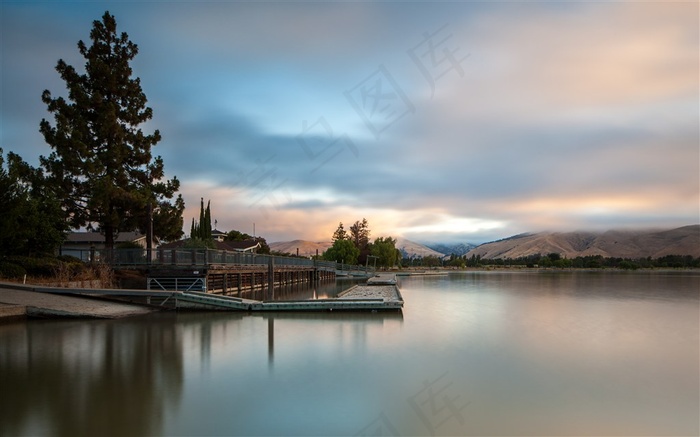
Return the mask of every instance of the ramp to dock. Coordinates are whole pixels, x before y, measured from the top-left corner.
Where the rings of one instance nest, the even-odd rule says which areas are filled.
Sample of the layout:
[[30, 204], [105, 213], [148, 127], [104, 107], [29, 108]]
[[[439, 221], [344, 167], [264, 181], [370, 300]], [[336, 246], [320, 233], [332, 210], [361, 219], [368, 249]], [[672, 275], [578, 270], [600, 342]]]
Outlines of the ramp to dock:
[[87, 318], [118, 318], [137, 315], [147, 314], [155, 310], [141, 305], [93, 299], [86, 297], [69, 296], [36, 291], [31, 287], [12, 284], [0, 284], [0, 303], [26, 307], [26, 316], [35, 317], [64, 317]]

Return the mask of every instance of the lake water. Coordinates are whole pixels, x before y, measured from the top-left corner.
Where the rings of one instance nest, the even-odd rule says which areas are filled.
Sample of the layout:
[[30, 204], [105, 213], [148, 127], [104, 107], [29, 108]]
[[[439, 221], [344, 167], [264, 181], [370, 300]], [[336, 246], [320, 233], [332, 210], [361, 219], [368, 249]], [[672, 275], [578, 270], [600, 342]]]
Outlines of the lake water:
[[689, 273], [615, 273], [611, 272], [515, 273], [478, 272], [400, 279], [405, 303], [403, 314], [298, 314], [172, 313], [115, 321], [32, 321], [0, 325], [0, 435], [593, 435], [699, 435], [700, 275]]

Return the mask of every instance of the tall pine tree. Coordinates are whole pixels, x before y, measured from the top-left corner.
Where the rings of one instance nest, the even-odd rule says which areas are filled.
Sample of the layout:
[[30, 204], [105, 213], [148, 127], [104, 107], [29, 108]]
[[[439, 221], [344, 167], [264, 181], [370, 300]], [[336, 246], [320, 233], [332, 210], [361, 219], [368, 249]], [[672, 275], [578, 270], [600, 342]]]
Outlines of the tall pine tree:
[[56, 121], [53, 126], [45, 119], [41, 121], [40, 131], [53, 150], [49, 156], [39, 158], [50, 183], [49, 187], [62, 202], [62, 206], [72, 227], [98, 228], [105, 236], [105, 246], [112, 249], [117, 233], [146, 228], [159, 210], [164, 216], [159, 218], [172, 226], [182, 225], [178, 218], [165, 216], [181, 214], [185, 204], [179, 199], [171, 209], [165, 206], [179, 188], [178, 179], [164, 180], [163, 162], [160, 156], [152, 157], [151, 150], [161, 139], [159, 130], [147, 135], [138, 126], [152, 118], [152, 109], [146, 106], [147, 100], [138, 78], [133, 78], [130, 63], [138, 53], [138, 46], [130, 41], [126, 33], [117, 34], [116, 19], [106, 11], [101, 21], [94, 21], [90, 36], [91, 44], [90, 48], [81, 40], [78, 44], [79, 53], [86, 59], [84, 74], [59, 59], [56, 68], [68, 90], [68, 99], [53, 97], [50, 91], [45, 90], [41, 98]]

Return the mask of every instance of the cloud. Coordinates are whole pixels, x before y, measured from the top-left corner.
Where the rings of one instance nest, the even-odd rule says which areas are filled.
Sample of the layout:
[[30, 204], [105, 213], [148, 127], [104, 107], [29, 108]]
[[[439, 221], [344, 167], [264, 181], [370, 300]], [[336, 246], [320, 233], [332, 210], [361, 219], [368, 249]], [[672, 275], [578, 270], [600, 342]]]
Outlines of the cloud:
[[[273, 3], [139, 4], [109, 4], [120, 25], [141, 48], [134, 65], [155, 116], [145, 130], [160, 129], [164, 140], [153, 150], [164, 157], [167, 174], [179, 176], [188, 207], [186, 220], [198, 214], [200, 196], [211, 200], [221, 228], [251, 232], [253, 221], [270, 241], [300, 238], [327, 240], [340, 220], [347, 224], [366, 216], [377, 235], [398, 235], [424, 240], [445, 238], [477, 241], [547, 228], [679, 225], [698, 222], [700, 157], [698, 146], [698, 5], [687, 3], [470, 4]], [[86, 10], [70, 5], [3, 5], [2, 144], [11, 143], [25, 159], [49, 152], [38, 132], [38, 121], [47, 114], [38, 96], [45, 87], [62, 93], [63, 86], [52, 67], [60, 56], [80, 66], [75, 43], [87, 37], [91, 20], [101, 17], [105, 5], [89, 5]], [[415, 109], [377, 137], [373, 135], [344, 94], [367, 78], [382, 64]], [[406, 51], [446, 24], [450, 47], [470, 56], [431, 85]], [[323, 116], [333, 135], [319, 129], [303, 134]]]

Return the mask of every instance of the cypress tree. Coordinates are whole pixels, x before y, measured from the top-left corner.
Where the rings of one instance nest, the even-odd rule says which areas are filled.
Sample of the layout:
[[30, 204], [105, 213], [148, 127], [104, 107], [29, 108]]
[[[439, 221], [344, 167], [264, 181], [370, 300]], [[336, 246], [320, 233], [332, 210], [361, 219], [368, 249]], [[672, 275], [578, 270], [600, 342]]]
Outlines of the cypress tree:
[[200, 198], [200, 215], [199, 215], [197, 238], [204, 240], [206, 240], [206, 237], [204, 233], [205, 221], [205, 211], [204, 207], [203, 198]]
[[205, 217], [204, 222], [204, 226], [203, 232], [205, 235], [204, 239], [207, 240], [212, 239], [212, 233], [211, 222], [210, 201], [208, 201], [204, 216]]

